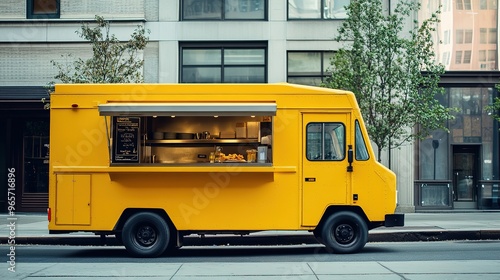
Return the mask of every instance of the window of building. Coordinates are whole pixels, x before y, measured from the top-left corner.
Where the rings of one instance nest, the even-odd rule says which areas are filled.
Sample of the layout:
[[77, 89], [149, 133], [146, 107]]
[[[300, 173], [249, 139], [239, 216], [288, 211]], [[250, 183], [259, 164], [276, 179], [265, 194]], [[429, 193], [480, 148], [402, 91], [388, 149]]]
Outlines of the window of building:
[[472, 9], [471, 0], [463, 0], [464, 4], [464, 9], [466, 10], [470, 10]]
[[470, 29], [466, 29], [468, 30], [464, 30], [465, 35], [464, 38], [464, 43], [467, 44], [471, 44], [472, 42], [473, 35], [473, 31]]
[[462, 62], [462, 51], [456, 51], [455, 56], [455, 63], [457, 64], [461, 64]]
[[464, 30], [462, 29], [457, 29], [455, 33], [456, 33], [455, 35], [456, 39], [455, 37], [456, 44], [463, 44], [464, 38]]
[[483, 10], [489, 9], [490, 10], [495, 10], [497, 7], [497, 0], [480, 0], [480, 9]]
[[488, 35], [487, 32], [487, 28], [480, 28], [480, 42], [481, 44], [485, 44], [487, 43], [487, 39]]
[[[449, 154], [449, 133], [439, 129], [434, 131], [425, 139], [419, 140], [419, 151], [418, 155], [419, 159], [418, 166], [420, 180], [444, 180], [449, 179], [449, 160], [448, 162]], [[440, 104], [447, 108], [450, 106], [449, 101], [449, 96], [444, 94], [438, 94], [436, 97]]]
[[27, 19], [41, 19], [60, 18], [60, 0], [27, 0]]
[[[450, 30], [445, 30], [444, 33], [443, 43], [447, 45], [448, 44], [450, 43]], [[457, 32], [457, 36], [459, 36], [458, 34], [458, 30]]]
[[479, 50], [479, 54], [478, 52], [479, 55], [478, 60], [482, 62], [486, 61], [486, 50]]
[[472, 9], [471, 0], [457, 0], [456, 3], [456, 9], [459, 10], [470, 10]]
[[496, 62], [496, 51], [494, 50], [488, 50], [488, 61]]
[[450, 0], [443, 0], [442, 5], [443, 6], [442, 9], [443, 12], [447, 12], [450, 11]]
[[455, 40], [456, 44], [468, 44], [472, 43], [473, 31], [470, 29], [465, 30], [461, 29], [457, 29], [455, 33]]
[[492, 10], [496, 10], [497, 8], [497, 1], [499, 0], [488, 0], [488, 9]]
[[487, 8], [487, 4], [488, 0], [480, 0], [480, 9], [482, 10], [486, 10]]
[[306, 129], [307, 133], [306, 146], [306, 156], [309, 161], [328, 161], [335, 160], [339, 161], [345, 159], [345, 126], [341, 123], [309, 123]]
[[350, 5], [350, 0], [288, 0], [288, 18], [291, 19], [347, 19], [346, 7]]
[[491, 44], [496, 44], [497, 40], [497, 29], [495, 28], [489, 28], [488, 31], [488, 43]]
[[471, 51], [469, 50], [465, 51], [464, 50], [463, 63], [466, 64], [470, 64], [471, 62]]
[[[472, 52], [469, 50], [465, 51], [456, 51], [455, 54], [455, 63], [458, 64], [470, 64], [471, 62], [471, 60]], [[481, 52], [479, 52], [479, 61], [481, 58]]]
[[266, 20], [268, 0], [181, 0], [182, 4], [181, 16], [182, 20]]
[[480, 28], [480, 43], [483, 44], [496, 44], [497, 40], [497, 29], [495, 28]]
[[442, 58], [442, 60], [441, 61], [443, 65], [449, 65], [450, 63], [450, 52], [444, 52]]
[[322, 52], [318, 51], [308, 52], [293, 51], [287, 53], [287, 82], [306, 85], [320, 86], [323, 81], [331, 74], [326, 71], [330, 66], [330, 60], [333, 56], [335, 52]]
[[248, 42], [243, 44], [230, 44], [226, 45], [214, 44], [203, 47], [191, 44], [182, 44], [180, 52], [180, 63], [181, 67], [180, 72], [180, 83], [267, 83], [267, 46], [263, 43], [257, 43], [253, 44]]

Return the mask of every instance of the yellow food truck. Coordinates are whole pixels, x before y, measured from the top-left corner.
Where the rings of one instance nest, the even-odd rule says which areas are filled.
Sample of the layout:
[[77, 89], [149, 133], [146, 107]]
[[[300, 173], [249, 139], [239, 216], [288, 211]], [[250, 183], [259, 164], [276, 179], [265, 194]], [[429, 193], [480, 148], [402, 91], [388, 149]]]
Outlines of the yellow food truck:
[[396, 214], [396, 175], [376, 160], [369, 139], [355, 96], [351, 92], [283, 83], [275, 84], [57, 84], [51, 97], [50, 148], [49, 233], [90, 232], [103, 236], [114, 234], [134, 257], [155, 257], [171, 249], [180, 247], [184, 236], [194, 234], [249, 234], [259, 231], [280, 231], [299, 230], [310, 231], [330, 251], [336, 253], [352, 253], [360, 251], [368, 241], [368, 231], [379, 226], [404, 226], [404, 214]]

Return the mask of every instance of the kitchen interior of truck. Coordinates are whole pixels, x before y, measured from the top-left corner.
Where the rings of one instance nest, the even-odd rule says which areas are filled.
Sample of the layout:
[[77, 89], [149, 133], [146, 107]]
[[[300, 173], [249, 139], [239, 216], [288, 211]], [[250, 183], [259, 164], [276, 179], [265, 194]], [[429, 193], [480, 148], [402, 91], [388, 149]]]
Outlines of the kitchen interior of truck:
[[110, 156], [112, 165], [136, 164], [148, 166], [169, 165], [193, 165], [200, 166], [221, 163], [242, 163], [253, 166], [272, 166], [272, 139], [273, 117], [276, 113], [276, 103], [270, 103], [112, 103], [99, 105], [100, 114], [106, 118], [106, 122], [111, 124], [107, 131]]

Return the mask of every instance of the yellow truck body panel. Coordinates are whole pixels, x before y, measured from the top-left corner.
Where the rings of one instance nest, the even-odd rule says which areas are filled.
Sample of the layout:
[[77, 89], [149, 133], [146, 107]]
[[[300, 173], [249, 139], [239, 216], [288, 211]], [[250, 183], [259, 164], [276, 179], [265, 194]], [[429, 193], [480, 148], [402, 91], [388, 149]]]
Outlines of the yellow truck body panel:
[[[315, 230], [330, 208], [357, 211], [371, 228], [384, 224], [387, 215], [394, 214], [396, 206], [396, 179], [394, 173], [376, 161], [354, 94], [344, 91], [281, 83], [272, 84], [57, 84], [51, 97], [49, 219], [49, 229], [52, 233], [78, 231], [114, 233], [122, 230], [121, 220], [125, 211], [159, 210], [166, 215], [177, 232], [203, 232], [281, 230]], [[210, 150], [217, 146], [244, 156], [246, 149], [262, 147], [265, 127], [268, 135], [266, 162], [256, 163], [246, 161], [214, 163], [208, 161]], [[207, 127], [213, 130], [227, 130], [235, 122], [251, 124], [254, 119], [260, 127], [259, 139], [222, 139], [215, 137], [208, 139], [192, 139]], [[178, 135], [189, 135], [189, 140], [152, 140], [151, 134], [162, 129], [175, 129]], [[360, 137], [365, 146], [364, 154], [357, 153], [356, 146]], [[356, 158], [349, 163], [350, 148]], [[169, 160], [161, 161], [151, 153]], [[331, 149], [330, 155], [326, 155], [325, 149]], [[186, 157], [192, 161], [183, 162]]]

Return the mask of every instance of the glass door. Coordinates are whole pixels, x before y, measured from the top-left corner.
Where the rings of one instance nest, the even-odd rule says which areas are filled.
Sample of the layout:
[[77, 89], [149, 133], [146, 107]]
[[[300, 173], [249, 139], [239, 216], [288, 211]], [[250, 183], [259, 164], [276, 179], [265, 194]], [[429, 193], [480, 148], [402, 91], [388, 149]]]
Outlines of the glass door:
[[30, 119], [23, 121], [23, 134], [19, 145], [22, 146], [22, 161], [23, 173], [22, 182], [18, 182], [22, 185], [19, 203], [19, 211], [32, 212], [45, 211], [48, 205], [49, 163], [49, 119]]
[[479, 145], [455, 145], [453, 148], [453, 195], [454, 201], [453, 205], [455, 209], [477, 209], [477, 180], [479, 172]]

